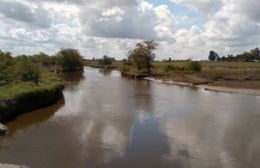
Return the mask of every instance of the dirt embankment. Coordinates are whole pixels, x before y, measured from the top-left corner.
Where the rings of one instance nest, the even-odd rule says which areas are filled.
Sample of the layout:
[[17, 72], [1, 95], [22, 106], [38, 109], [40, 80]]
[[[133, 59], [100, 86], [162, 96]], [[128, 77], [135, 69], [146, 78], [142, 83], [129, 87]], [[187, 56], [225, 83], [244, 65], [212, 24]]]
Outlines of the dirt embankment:
[[196, 85], [191, 83], [179, 82], [174, 81], [169, 79], [158, 79], [154, 77], [147, 77], [142, 79], [147, 80], [158, 83], [171, 85], [175, 85], [187, 87], [195, 87], [200, 88], [211, 91], [219, 92], [232, 93], [247, 94], [251, 95], [260, 96], [260, 90], [254, 89], [248, 89], [238, 88], [234, 88], [219, 86], [214, 86], [202, 84]]
[[40, 90], [32, 92], [29, 92], [18, 96], [11, 99], [3, 100], [0, 101], [0, 122], [5, 122], [10, 120], [14, 118], [20, 114], [34, 110], [38, 108], [46, 107], [46, 106], [50, 105], [63, 98], [63, 92], [62, 94], [63, 86], [64, 85], [58, 85], [52, 88]]

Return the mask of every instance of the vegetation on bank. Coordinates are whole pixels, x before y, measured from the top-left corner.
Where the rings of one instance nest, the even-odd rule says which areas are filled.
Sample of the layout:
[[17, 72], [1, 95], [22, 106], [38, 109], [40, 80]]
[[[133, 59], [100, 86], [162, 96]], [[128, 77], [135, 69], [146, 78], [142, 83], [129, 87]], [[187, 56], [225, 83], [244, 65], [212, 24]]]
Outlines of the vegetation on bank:
[[158, 71], [158, 66], [156, 65], [154, 60], [155, 58], [154, 49], [155, 51], [158, 45], [158, 44], [153, 41], [145, 41], [142, 43], [137, 43], [136, 47], [132, 50], [130, 51], [128, 55], [128, 59], [124, 61], [124, 62], [120, 69], [122, 73], [124, 76], [135, 77], [135, 78], [139, 76], [141, 77], [152, 76], [161, 76], [164, 74], [168, 74], [176, 71], [185, 73], [200, 72], [201, 70], [201, 64], [198, 62], [194, 61], [190, 61], [184, 66], [175, 65], [171, 64], [167, 64], [161, 68], [163, 69]]
[[[158, 62], [154, 63], [154, 67], [153, 71], [155, 76], [162, 78], [166, 78], [181, 82], [186, 82], [196, 84], [204, 84], [222, 86], [226, 86], [235, 87], [260, 89], [260, 64], [253, 62], [216, 62], [202, 61], [198, 62], [201, 66], [201, 71], [191, 71], [188, 67], [189, 61], [175, 61], [173, 62]], [[168, 71], [168, 66], [176, 67]]]
[[50, 89], [57, 88], [62, 88], [63, 86], [62, 81], [57, 77], [47, 72], [44, 72], [40, 75], [39, 80], [37, 86], [35, 83], [28, 81], [23, 81], [6, 85], [0, 87], [0, 101], [15, 99], [15, 98], [20, 96], [26, 94], [34, 92], [52, 90]]
[[84, 65], [96, 68], [112, 69], [115, 69], [119, 67], [119, 64], [117, 64], [117, 60], [116, 62], [115, 58], [104, 55], [102, 58], [98, 59], [94, 58], [91, 60], [84, 60]]
[[208, 59], [211, 61], [227, 61], [231, 62], [231, 61], [248, 62], [259, 62], [260, 60], [260, 49], [258, 48], [254, 48], [256, 49], [253, 49], [249, 51], [247, 51], [243, 53], [235, 55], [229, 54], [226, 56], [219, 56], [216, 51], [211, 50], [209, 54]]
[[83, 59], [78, 50], [72, 49], [62, 49], [53, 57], [57, 57], [57, 61], [56, 64], [62, 68], [62, 71], [82, 71], [83, 69]]
[[63, 49], [53, 56], [42, 53], [37, 54], [28, 56], [24, 55], [13, 57], [10, 52], [4, 52], [0, 50], [0, 121], [5, 121], [20, 113], [25, 112], [41, 107], [49, 105], [53, 103], [63, 97], [62, 92], [63, 85], [61, 80], [56, 75], [56, 73], [62, 72], [83, 70], [83, 60], [80, 54], [77, 50], [71, 49]]
[[137, 43], [135, 48], [134, 49], [129, 51], [128, 55], [128, 59], [126, 63], [126, 65], [131, 65], [135, 66], [138, 70], [139, 71], [143, 72], [141, 73], [151, 74], [151, 72], [152, 64], [155, 58], [155, 54], [152, 52], [157, 49], [155, 48], [159, 45], [153, 41], [145, 41], [142, 43]]
[[[118, 69], [124, 74], [128, 77], [139, 78], [150, 76], [161, 79], [170, 79], [177, 82], [184, 82], [191, 83], [196, 85], [200, 84], [204, 84], [216, 86], [224, 86], [236, 88], [241, 88], [260, 89], [260, 62], [223, 62], [199, 61], [195, 62], [196, 64], [200, 65], [200, 71], [192, 68], [190, 66], [195, 61], [184, 60], [186, 61], [170, 61], [172, 62], [164, 61], [154, 61], [152, 64], [151, 73], [150, 75], [146, 74], [144, 70], [139, 70], [133, 65], [129, 65], [124, 61], [116, 61], [111, 64], [111, 69]], [[92, 61], [88, 61], [86, 65], [90, 65]]]
[[40, 79], [40, 76], [44, 76], [44, 73], [51, 72], [64, 71], [68, 71], [83, 70], [83, 60], [80, 54], [77, 50], [71, 49], [62, 49], [56, 54], [52, 56], [42, 53], [34, 55], [27, 55], [29, 56], [24, 55], [13, 57], [10, 52], [2, 52], [0, 49], [0, 87], [7, 85], [13, 85], [18, 84], [22, 82], [32, 82], [37, 86]]
[[[218, 86], [225, 86], [237, 88], [243, 88], [260, 89], [260, 62], [251, 59], [260, 59], [260, 53], [258, 48], [252, 50], [243, 54], [238, 54], [235, 61], [231, 59], [217, 61], [216, 57], [210, 61], [194, 61], [190, 60], [178, 61], [174, 61], [170, 59], [163, 61], [155, 61], [155, 54], [152, 52], [157, 48], [157, 44], [152, 41], [147, 41], [142, 43], [138, 43], [134, 49], [129, 52], [127, 59], [120, 61], [113, 61], [108, 67], [111, 69], [119, 69], [122, 73], [123, 76], [131, 77], [136, 78], [141, 78], [151, 76], [158, 78], [166, 79], [170, 79], [177, 82], [184, 82], [191, 83], [196, 85], [200, 84], [204, 84]], [[105, 68], [99, 65], [95, 59], [91, 60], [85, 61], [85, 65], [90, 66], [101, 68]], [[212, 56], [217, 56], [216, 53], [211, 51], [209, 55], [210, 60]], [[152, 44], [152, 47], [148, 46]], [[245, 54], [246, 53], [252, 53], [250, 54]]]

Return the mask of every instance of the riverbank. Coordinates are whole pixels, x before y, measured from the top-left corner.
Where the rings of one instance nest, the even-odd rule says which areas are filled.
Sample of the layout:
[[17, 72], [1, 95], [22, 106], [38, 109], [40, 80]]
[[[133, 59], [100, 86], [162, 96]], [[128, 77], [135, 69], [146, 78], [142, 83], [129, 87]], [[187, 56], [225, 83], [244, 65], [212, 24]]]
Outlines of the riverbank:
[[256, 96], [260, 96], [260, 90], [252, 89], [233, 88], [227, 87], [218, 86], [214, 86], [202, 84], [195, 84], [183, 82], [178, 82], [168, 79], [161, 79], [154, 77], [147, 77], [142, 79], [157, 83], [171, 85], [176, 85], [184, 87], [194, 87], [199, 88], [210, 91], [219, 92], [229, 93], [242, 94], [247, 94]]
[[21, 82], [0, 87], [0, 122], [5, 122], [9, 121], [14, 118], [20, 114], [27, 112], [50, 105], [63, 98], [63, 94], [62, 91], [64, 87], [61, 80], [53, 75], [45, 73], [41, 75], [38, 85], [37, 85], [32, 82]]
[[[208, 90], [223, 92], [236, 93], [241, 93], [255, 95], [259, 95], [260, 87], [260, 63], [252, 62], [220, 62], [200, 61], [201, 71], [198, 72], [189, 70], [188, 66], [190, 61], [182, 61], [160, 62], [154, 62], [153, 67], [150, 74], [143, 73], [142, 71], [137, 70], [134, 66], [126, 65], [122, 61], [117, 61], [110, 65], [108, 69], [116, 69], [120, 71], [124, 77], [135, 79], [151, 78], [159, 83], [173, 84], [182, 86], [197, 87], [202, 87]], [[96, 68], [105, 68], [90, 61], [86, 65]]]
[[198, 62], [201, 67], [201, 71], [195, 71], [190, 69], [189, 65], [190, 61], [172, 61], [170, 62], [154, 62], [151, 71], [150, 75], [145, 73], [133, 66], [129, 65], [125, 65], [122, 63], [119, 69], [125, 77], [138, 79], [148, 77], [153, 77], [157, 79], [164, 80], [169, 80], [173, 83], [184, 85], [199, 85], [210, 86], [211, 89], [212, 86], [219, 87], [224, 87], [228, 88], [239, 89], [260, 90], [260, 63], [250, 62], [218, 62], [202, 61]]

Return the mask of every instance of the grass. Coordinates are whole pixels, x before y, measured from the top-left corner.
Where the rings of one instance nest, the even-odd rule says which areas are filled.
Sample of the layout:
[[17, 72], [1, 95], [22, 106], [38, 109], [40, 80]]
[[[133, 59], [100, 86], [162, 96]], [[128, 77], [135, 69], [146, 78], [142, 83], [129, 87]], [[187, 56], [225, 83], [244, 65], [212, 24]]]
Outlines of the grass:
[[[200, 63], [202, 68], [200, 72], [196, 72], [188, 71], [186, 67], [187, 67], [188, 62], [182, 61], [178, 61], [174, 62], [167, 63], [167, 62], [158, 63], [158, 62], [154, 64], [154, 73], [158, 76], [160, 76], [172, 79], [176, 81], [185, 82], [196, 84], [205, 84], [219, 86], [226, 86], [236, 88], [241, 88], [260, 89], [260, 63], [252, 62], [217, 62], [201, 61]], [[175, 69], [166, 72], [164, 67], [170, 66], [168, 65], [175, 67]]]
[[[196, 84], [205, 84], [219, 86], [225, 86], [237, 88], [243, 88], [260, 89], [260, 63], [254, 62], [219, 62], [201, 61], [199, 62], [201, 66], [201, 71], [197, 72], [190, 69], [188, 64], [191, 62], [185, 61], [174, 61], [170, 62], [153, 62], [152, 75], [158, 78], [164, 78], [171, 79], [178, 82], [184, 82]], [[144, 72], [138, 70], [133, 66], [124, 66], [121, 62], [121, 66], [120, 70], [124, 73], [131, 75], [141, 74]]]
[[[236, 88], [241, 88], [260, 89], [260, 62], [221, 62], [201, 61], [199, 62], [201, 66], [201, 71], [197, 72], [190, 69], [189, 66], [190, 61], [181, 61], [161, 62], [157, 61], [153, 63], [152, 75], [158, 78], [164, 78], [171, 79], [178, 82], [184, 82], [196, 84], [205, 84], [217, 86], [226, 86]], [[140, 75], [144, 74], [144, 71], [138, 70], [135, 66], [125, 65], [120, 61], [116, 61], [111, 65], [112, 69], [118, 69], [126, 76], [133, 76]], [[91, 61], [90, 61], [85, 65], [91, 65]]]
[[0, 87], [0, 101], [8, 100], [13, 99], [17, 97], [21, 96], [25, 94], [42, 91], [47, 91], [58, 87], [62, 87], [62, 84], [60, 79], [49, 73], [45, 73], [45, 72], [41, 74], [39, 84], [37, 85], [32, 82], [21, 82], [7, 85], [3, 86]]
[[120, 69], [120, 68], [123, 64], [123, 62], [121, 61], [114, 61], [112, 64], [108, 65], [102, 65], [98, 63], [100, 62], [96, 61], [88, 60], [84, 60], [84, 65], [87, 66], [97, 68], [102, 68], [102, 69], [106, 67], [108, 69]]

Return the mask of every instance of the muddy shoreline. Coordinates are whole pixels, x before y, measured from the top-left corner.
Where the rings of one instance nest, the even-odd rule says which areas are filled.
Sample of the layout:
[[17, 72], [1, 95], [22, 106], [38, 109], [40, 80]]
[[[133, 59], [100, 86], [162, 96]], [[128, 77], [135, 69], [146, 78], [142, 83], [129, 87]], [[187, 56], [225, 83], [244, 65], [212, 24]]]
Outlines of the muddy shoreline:
[[64, 87], [63, 85], [58, 85], [53, 88], [48, 89], [46, 90], [42, 90], [33, 92], [29, 92], [25, 94], [16, 97], [12, 99], [4, 100], [0, 101], [0, 122], [4, 123], [9, 121], [13, 119], [17, 116], [24, 113], [29, 112], [33, 110], [41, 108], [46, 107], [53, 104], [58, 101], [58, 100], [63, 99], [63, 93], [62, 91]]
[[245, 94], [257, 96], [260, 96], [260, 90], [254, 89], [235, 88], [234, 88], [219, 86], [213, 86], [204, 84], [200, 84], [196, 85], [191, 83], [179, 82], [174, 81], [169, 79], [159, 79], [155, 77], [145, 77], [144, 80], [146, 80], [157, 83], [171, 85], [176, 85], [186, 87], [194, 87], [199, 88], [210, 91], [219, 92], [230, 93], [241, 94]]

